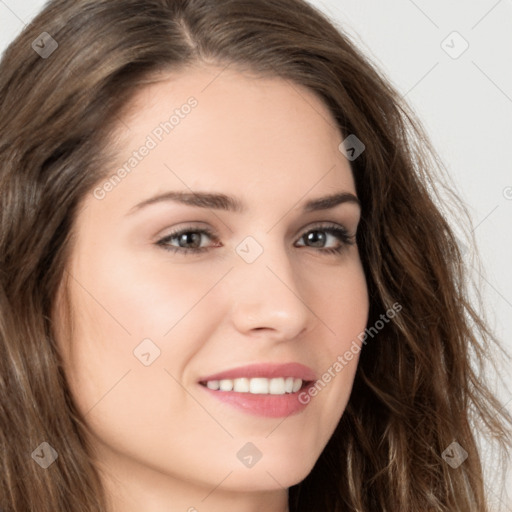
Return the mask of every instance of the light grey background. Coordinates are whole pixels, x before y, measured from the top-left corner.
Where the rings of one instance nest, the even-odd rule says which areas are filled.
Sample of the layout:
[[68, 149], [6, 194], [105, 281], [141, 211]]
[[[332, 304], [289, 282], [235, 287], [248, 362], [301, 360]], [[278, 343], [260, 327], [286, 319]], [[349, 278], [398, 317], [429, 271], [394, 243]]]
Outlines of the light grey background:
[[[456, 189], [469, 208], [484, 270], [483, 274], [474, 271], [482, 287], [486, 312], [493, 328], [508, 350], [512, 352], [512, 62], [512, 0], [446, 1], [438, 0], [309, 0], [333, 18], [340, 28], [349, 34], [403, 95], [417, 113], [454, 181]], [[10, 43], [45, 3], [41, 0], [0, 0], [0, 52]], [[494, 477], [488, 476], [488, 485], [494, 498], [493, 509], [512, 510], [511, 501], [505, 497], [503, 487], [496, 488]], [[497, 391], [512, 413], [512, 393], [500, 386]], [[506, 383], [512, 388], [511, 368], [504, 367]], [[466, 254], [469, 263], [473, 252], [470, 246]], [[512, 489], [512, 475], [507, 478], [507, 487]], [[457, 234], [458, 219], [451, 219]], [[492, 468], [493, 457], [490, 453], [488, 465]], [[467, 46], [467, 50], [459, 54]]]

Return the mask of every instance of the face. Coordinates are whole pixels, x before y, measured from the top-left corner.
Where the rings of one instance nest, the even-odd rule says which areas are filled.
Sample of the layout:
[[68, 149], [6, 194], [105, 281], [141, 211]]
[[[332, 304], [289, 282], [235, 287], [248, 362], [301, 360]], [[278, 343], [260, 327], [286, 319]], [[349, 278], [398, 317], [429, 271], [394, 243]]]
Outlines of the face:
[[289, 487], [307, 476], [333, 432], [348, 401], [357, 364], [357, 349], [352, 359], [341, 364], [339, 357], [359, 343], [357, 337], [367, 324], [368, 300], [365, 278], [354, 237], [361, 216], [349, 162], [338, 148], [343, 138], [326, 106], [311, 91], [278, 78], [260, 78], [229, 69], [195, 66], [140, 91], [114, 136], [122, 149], [117, 163], [85, 200], [76, 221], [76, 237], [68, 267], [67, 290], [73, 311], [73, 336], [59, 336], [71, 391], [91, 430], [91, 438], [99, 460], [114, 475], [138, 474], [138, 482], [152, 482], [164, 478], [180, 487], [200, 488], [203, 496], [218, 485], [218, 491], [272, 491]]

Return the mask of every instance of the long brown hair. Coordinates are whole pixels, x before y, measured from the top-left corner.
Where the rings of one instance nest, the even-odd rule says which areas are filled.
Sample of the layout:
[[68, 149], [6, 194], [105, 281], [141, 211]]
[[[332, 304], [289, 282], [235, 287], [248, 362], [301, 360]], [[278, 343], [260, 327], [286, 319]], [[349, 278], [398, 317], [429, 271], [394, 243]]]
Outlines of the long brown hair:
[[[467, 275], [455, 237], [435, 197], [442, 188], [442, 166], [418, 122], [397, 93], [348, 38], [323, 15], [302, 0], [52, 0], [7, 49], [0, 64], [0, 446], [0, 507], [12, 512], [107, 511], [107, 500], [86, 439], [87, 424], [79, 413], [69, 392], [51, 318], [58, 286], [65, 277], [75, 220], [82, 200], [110, 171], [115, 146], [111, 136], [132, 96], [145, 84], [200, 60], [278, 77], [312, 89], [329, 107], [344, 136], [354, 134], [365, 144], [365, 150], [351, 165], [363, 211], [357, 240], [367, 280], [370, 300], [369, 327], [397, 302], [403, 307], [362, 349], [351, 398], [337, 429], [310, 474], [289, 490], [290, 512], [450, 511], [479, 512], [487, 510], [481, 460], [474, 435], [477, 428], [503, 446], [510, 441], [510, 420], [481, 378], [488, 350], [499, 344], [468, 299]], [[57, 451], [58, 459], [45, 470], [30, 456], [45, 440]], [[441, 455], [455, 440], [469, 456], [458, 468], [451, 467]], [[452, 199], [464, 216], [465, 211], [454, 194]]]

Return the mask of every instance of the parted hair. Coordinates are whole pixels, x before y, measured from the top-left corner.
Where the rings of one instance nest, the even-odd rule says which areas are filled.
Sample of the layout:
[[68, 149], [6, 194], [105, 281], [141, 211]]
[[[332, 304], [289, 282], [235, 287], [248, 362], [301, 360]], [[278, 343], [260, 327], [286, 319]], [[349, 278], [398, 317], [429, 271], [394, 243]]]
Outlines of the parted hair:
[[[469, 273], [443, 207], [443, 201], [468, 218], [464, 205], [445, 183], [444, 170], [421, 125], [397, 91], [345, 33], [325, 15], [303, 0], [52, 0], [5, 50], [0, 66], [0, 507], [9, 512], [108, 512], [108, 502], [86, 435], [88, 427], [69, 390], [52, 320], [56, 293], [66, 274], [75, 223], [83, 198], [110, 173], [116, 147], [112, 135], [134, 95], [144, 86], [195, 63], [205, 62], [284, 79], [313, 91], [326, 104], [344, 137], [353, 134], [365, 144], [365, 151], [350, 163], [363, 212], [357, 240], [370, 298], [369, 327], [396, 302], [403, 307], [362, 349], [350, 401], [333, 435], [309, 475], [289, 489], [290, 512], [483, 512], [489, 510], [476, 434], [496, 441], [503, 450], [510, 441], [510, 419], [484, 379], [488, 355], [500, 346], [480, 311], [469, 299]], [[46, 471], [33, 461], [30, 453], [46, 439], [60, 456]], [[441, 455], [455, 440], [469, 455], [457, 469], [450, 466]], [[59, 44], [52, 54], [43, 56], [32, 46], [45, 31]]]

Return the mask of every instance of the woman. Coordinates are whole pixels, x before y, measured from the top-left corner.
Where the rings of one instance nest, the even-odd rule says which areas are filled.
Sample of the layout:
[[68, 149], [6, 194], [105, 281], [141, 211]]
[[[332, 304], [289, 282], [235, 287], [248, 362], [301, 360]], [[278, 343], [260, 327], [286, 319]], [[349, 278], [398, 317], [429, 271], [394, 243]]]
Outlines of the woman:
[[438, 162], [418, 124], [395, 92], [325, 17], [301, 0], [54, 0], [6, 51], [0, 72], [1, 176], [0, 386], [1, 507], [14, 511], [312, 511], [479, 511], [488, 510], [473, 423], [506, 447], [510, 419], [477, 374], [492, 336], [467, 299], [464, 270], [455, 238], [429, 191]]

